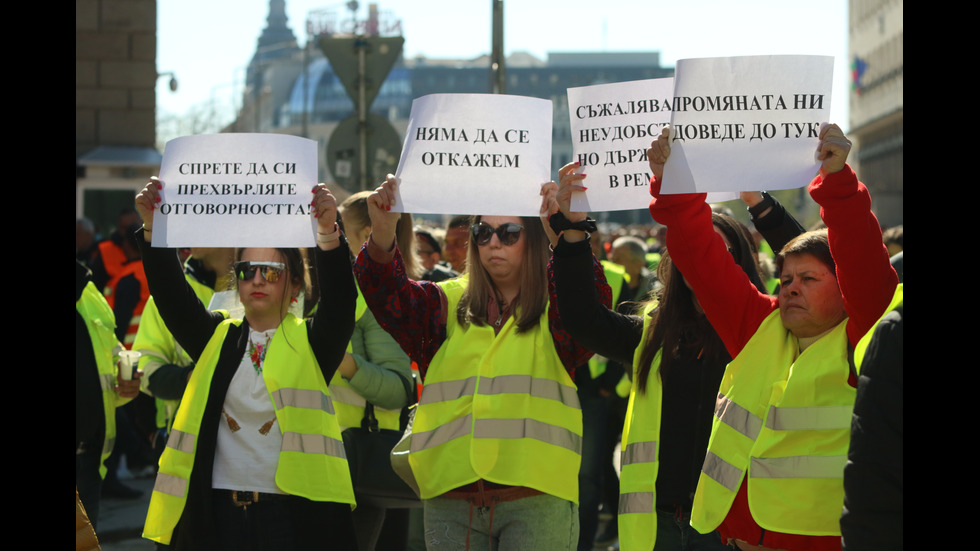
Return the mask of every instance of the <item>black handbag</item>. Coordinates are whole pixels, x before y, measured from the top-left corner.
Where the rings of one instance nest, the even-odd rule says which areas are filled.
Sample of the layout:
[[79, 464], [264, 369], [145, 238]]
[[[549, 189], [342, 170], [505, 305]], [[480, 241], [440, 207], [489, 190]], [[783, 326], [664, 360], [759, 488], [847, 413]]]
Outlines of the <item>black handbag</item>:
[[372, 403], [367, 402], [360, 427], [351, 427], [344, 430], [342, 434], [357, 503], [370, 505], [381, 508], [402, 508], [421, 507], [422, 503], [416, 492], [405, 483], [400, 476], [396, 474], [391, 465], [391, 451], [395, 444], [402, 439], [403, 431], [379, 428]]

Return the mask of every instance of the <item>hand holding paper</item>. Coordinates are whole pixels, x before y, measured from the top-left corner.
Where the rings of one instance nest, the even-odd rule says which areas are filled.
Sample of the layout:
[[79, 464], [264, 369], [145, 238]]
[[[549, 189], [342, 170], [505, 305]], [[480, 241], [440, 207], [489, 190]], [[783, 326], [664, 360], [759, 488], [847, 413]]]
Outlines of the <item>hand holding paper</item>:
[[664, 126], [659, 137], [651, 142], [651, 147], [647, 150], [647, 154], [649, 165], [654, 176], [660, 181], [663, 176], [664, 166], [670, 154], [670, 145], [669, 140], [670, 126]]
[[852, 144], [846, 137], [840, 128], [835, 124], [825, 125], [821, 128], [820, 137], [820, 141], [817, 151], [817, 159], [823, 162], [820, 167], [820, 174], [823, 176], [837, 172], [843, 169]]
[[371, 238], [374, 242], [385, 250], [391, 250], [395, 241], [397, 223], [400, 216], [399, 212], [391, 212], [391, 208], [396, 204], [396, 196], [398, 189], [397, 178], [393, 175], [388, 173], [386, 181], [369, 196], [367, 201], [369, 213], [372, 225], [372, 231]]
[[143, 222], [144, 229], [148, 232], [152, 231], [153, 225], [153, 215], [156, 208], [161, 201], [159, 190], [162, 189], [162, 181], [158, 178], [154, 176], [150, 180], [135, 198], [135, 207]]
[[339, 246], [339, 230], [336, 223], [337, 217], [337, 204], [336, 199], [323, 182], [319, 184], [313, 188], [314, 199], [311, 203], [312, 213], [317, 222], [317, 244], [323, 250], [332, 250]]

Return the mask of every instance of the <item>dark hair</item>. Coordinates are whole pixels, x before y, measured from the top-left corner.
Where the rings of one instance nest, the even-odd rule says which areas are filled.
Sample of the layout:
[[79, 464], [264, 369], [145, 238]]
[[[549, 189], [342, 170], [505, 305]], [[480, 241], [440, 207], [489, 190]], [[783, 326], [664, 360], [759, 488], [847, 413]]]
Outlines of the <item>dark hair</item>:
[[[703, 313], [698, 311], [693, 293], [684, 282], [681, 274], [670, 258], [669, 251], [664, 250], [657, 271], [658, 277], [664, 286], [653, 301], [658, 301], [656, 309], [649, 313], [652, 317], [645, 345], [641, 353], [636, 383], [641, 393], [646, 393], [646, 386], [653, 360], [659, 350], [663, 349], [659, 369], [661, 375], [672, 368], [675, 361], [684, 358], [699, 357], [708, 363], [721, 361], [728, 356], [724, 344]], [[723, 214], [712, 213], [713, 226], [719, 229], [731, 245], [729, 249], [735, 263], [740, 267], [754, 286], [762, 293], [766, 293], [753, 252], [754, 246], [747, 229], [735, 220]]]
[[836, 265], [830, 250], [828, 232], [825, 228], [821, 230], [807, 232], [799, 235], [787, 243], [776, 255], [777, 271], [781, 274], [785, 258], [794, 255], [811, 255], [828, 267], [831, 273], [836, 277]]
[[474, 217], [470, 215], [457, 215], [452, 217], [447, 227], [449, 229], [462, 227], [468, 229], [471, 224]]
[[[521, 217], [525, 242], [522, 266], [520, 293], [517, 298], [517, 305], [513, 313], [517, 320], [518, 334], [531, 330], [538, 325], [540, 316], [545, 312], [548, 302], [547, 262], [549, 257], [549, 242], [538, 218], [532, 217]], [[487, 308], [491, 296], [497, 295], [496, 287], [480, 260], [478, 246], [470, 231], [468, 245], [466, 271], [468, 275], [468, 284], [457, 307], [457, 319], [462, 326], [471, 323], [482, 326], [487, 323]], [[470, 217], [470, 224], [477, 223], [481, 220], [482, 216]]]
[[882, 237], [883, 243], [887, 244], [894, 243], [899, 247], [904, 248], [903, 224], [888, 228], [883, 231]]
[[438, 241], [429, 231], [422, 229], [416, 229], [415, 232], [416, 237], [426, 242], [433, 250], [433, 252], [441, 254], [442, 250], [441, 246]]

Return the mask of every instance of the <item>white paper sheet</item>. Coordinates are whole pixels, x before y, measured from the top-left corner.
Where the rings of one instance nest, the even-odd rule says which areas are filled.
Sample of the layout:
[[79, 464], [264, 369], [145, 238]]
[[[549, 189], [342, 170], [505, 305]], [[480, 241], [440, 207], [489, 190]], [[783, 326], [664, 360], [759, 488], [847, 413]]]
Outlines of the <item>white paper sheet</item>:
[[665, 166], [662, 191], [668, 193], [791, 189], [807, 185], [817, 171], [816, 150], [820, 125], [829, 120], [834, 58], [825, 56], [750, 56], [680, 60], [676, 63], [671, 123], [671, 154]]
[[540, 186], [551, 180], [550, 167], [552, 123], [552, 101], [520, 96], [480, 94], [433, 94], [414, 100], [404, 146], [398, 169], [399, 191], [393, 211], [416, 213], [465, 214], [537, 216], [540, 206]]
[[572, 88], [567, 90], [574, 159], [583, 166], [577, 171], [588, 176], [581, 182], [588, 190], [573, 195], [572, 206], [573, 211], [596, 212], [646, 208], [650, 200], [649, 185], [651, 175], [646, 153], [652, 140], [658, 136], [663, 126], [669, 122], [671, 112], [668, 108], [673, 94], [673, 78], [664, 78]]
[[164, 184], [161, 194], [162, 202], [154, 214], [152, 245], [167, 247], [313, 247], [316, 220], [311, 215], [312, 190], [317, 179], [317, 144], [314, 140], [279, 134], [217, 134], [181, 137], [167, 142], [159, 175]]

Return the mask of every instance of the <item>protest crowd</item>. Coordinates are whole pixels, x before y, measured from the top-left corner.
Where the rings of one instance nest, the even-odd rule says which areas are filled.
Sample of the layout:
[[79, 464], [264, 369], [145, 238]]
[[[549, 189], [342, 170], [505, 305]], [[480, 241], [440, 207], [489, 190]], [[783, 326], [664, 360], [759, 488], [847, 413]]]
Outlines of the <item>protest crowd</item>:
[[[397, 212], [401, 181], [391, 174], [377, 189], [341, 201], [322, 183], [309, 195], [315, 246], [308, 249], [259, 247], [173, 249], [150, 245], [168, 181], [151, 178], [108, 239], [95, 243], [91, 221], [76, 223], [76, 488], [79, 501], [98, 534], [99, 495], [134, 496], [116, 475], [122, 455], [129, 470], [156, 477], [143, 534], [161, 549], [517, 550], [618, 548], [626, 550], [730, 549], [808, 551], [903, 548], [902, 336], [901, 227], [881, 232], [868, 191], [847, 162], [852, 144], [836, 125], [823, 125], [817, 142], [818, 173], [807, 187], [825, 226], [808, 232], [777, 199], [762, 191], [740, 193], [752, 228], [706, 203], [704, 193], [661, 193], [672, 144], [668, 127], [649, 144], [650, 225], [602, 229], [572, 202], [590, 183], [579, 163], [567, 164], [539, 192], [538, 216], [458, 215], [444, 228], [413, 222], [412, 214]], [[118, 359], [126, 348], [141, 353], [136, 367]]]

